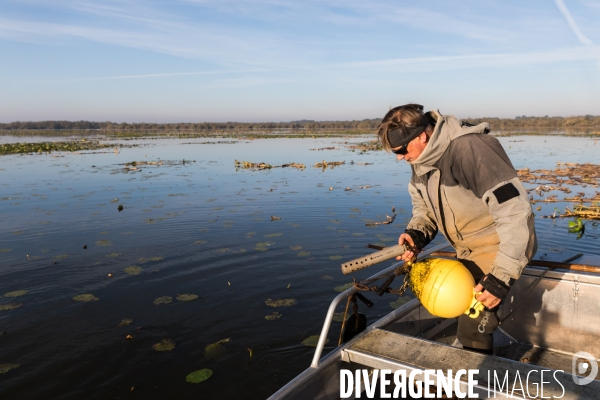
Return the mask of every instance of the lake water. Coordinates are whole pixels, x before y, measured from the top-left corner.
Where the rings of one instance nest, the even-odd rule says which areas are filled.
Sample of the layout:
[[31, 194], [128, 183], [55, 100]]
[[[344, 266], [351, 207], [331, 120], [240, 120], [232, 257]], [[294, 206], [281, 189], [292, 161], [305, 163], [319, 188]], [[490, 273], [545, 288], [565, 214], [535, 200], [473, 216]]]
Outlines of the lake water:
[[[309, 139], [215, 140], [200, 139], [140, 140], [123, 142], [136, 147], [90, 152], [0, 156], [0, 294], [26, 290], [20, 297], [0, 298], [0, 304], [22, 303], [21, 307], [0, 313], [0, 363], [21, 365], [0, 375], [0, 398], [106, 399], [227, 398], [264, 399], [309, 366], [314, 350], [301, 341], [319, 333], [330, 301], [338, 294], [334, 288], [352, 281], [340, 272], [340, 263], [368, 253], [367, 244], [394, 245], [410, 216], [411, 206], [407, 191], [409, 166], [386, 152], [354, 152], [349, 146], [366, 138]], [[598, 148], [593, 138], [535, 137], [500, 138], [516, 168], [555, 168], [557, 162], [598, 163]], [[583, 238], [567, 232], [568, 219], [536, 219], [540, 254], [562, 250], [600, 255], [598, 226], [588, 222]], [[397, 296], [366, 294], [376, 305], [365, 311], [370, 322], [390, 311]], [[235, 170], [235, 159], [277, 165], [293, 162], [305, 164], [307, 169]], [[196, 385], [185, 382], [189, 372], [205, 368], [213, 370], [212, 378]], [[264, 303], [269, 299], [296, 299], [295, 306], [274, 308]], [[393, 224], [368, 227], [364, 223], [385, 220], [395, 205], [397, 216]], [[334, 322], [325, 351], [334, 349], [341, 324]], [[172, 351], [157, 352], [152, 347], [166, 338], [176, 343]], [[548, 203], [536, 215], [548, 215], [568, 203]], [[322, 161], [345, 161], [344, 165], [323, 170], [312, 165]], [[390, 265], [391, 261], [356, 274], [359, 279]], [[137, 165], [137, 170], [126, 170], [126, 162], [159, 162], [163, 165]], [[98, 301], [76, 302], [72, 297], [92, 293]], [[189, 302], [175, 300], [179, 294], [196, 294], [200, 298]], [[170, 304], [153, 304], [162, 295], [174, 298]], [[207, 346], [226, 339], [216, 351], [205, 351]], [[124, 272], [130, 266], [142, 267], [136, 276]], [[589, 186], [575, 190], [591, 193], [599, 189]], [[272, 320], [264, 319], [275, 312], [282, 317]], [[26, 140], [5, 137], [2, 142]], [[440, 234], [433, 244], [445, 242]]]

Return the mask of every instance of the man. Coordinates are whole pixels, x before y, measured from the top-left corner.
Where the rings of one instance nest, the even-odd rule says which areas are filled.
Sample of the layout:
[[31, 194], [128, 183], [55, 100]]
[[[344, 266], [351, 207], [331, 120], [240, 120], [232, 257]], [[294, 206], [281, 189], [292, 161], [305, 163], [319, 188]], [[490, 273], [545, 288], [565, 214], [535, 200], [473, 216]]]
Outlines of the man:
[[522, 270], [535, 254], [537, 247], [533, 214], [526, 193], [508, 157], [497, 139], [489, 135], [489, 124], [483, 123], [475, 126], [435, 111], [423, 114], [423, 105], [409, 104], [391, 109], [384, 117], [378, 129], [378, 137], [384, 149], [394, 152], [398, 160], [405, 160], [411, 165], [412, 175], [409, 187], [413, 208], [412, 217], [405, 231], [399, 238], [399, 244], [408, 243], [414, 248], [396, 259], [409, 260], [432, 241], [439, 229], [456, 250], [458, 258], [469, 270], [478, 284], [474, 291], [483, 293], [476, 298], [487, 307], [476, 319], [464, 315], [459, 317], [457, 337], [466, 349], [493, 354], [492, 334], [498, 325], [497, 308], [508, 292], [511, 285], [520, 277]]

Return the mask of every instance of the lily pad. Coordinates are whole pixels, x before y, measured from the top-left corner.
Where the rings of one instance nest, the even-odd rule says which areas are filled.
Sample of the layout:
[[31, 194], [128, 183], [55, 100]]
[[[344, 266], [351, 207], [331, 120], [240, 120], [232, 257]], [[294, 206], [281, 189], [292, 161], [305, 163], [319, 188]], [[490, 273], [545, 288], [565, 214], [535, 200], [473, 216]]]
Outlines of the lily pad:
[[11, 248], [2, 248], [1, 250], [0, 248], [0, 253], [3, 253], [8, 252], [12, 250]]
[[212, 370], [208, 369], [200, 369], [202, 370], [198, 370], [191, 373], [186, 376], [186, 382], [193, 383], [199, 383], [204, 381], [208, 379], [212, 376], [213, 372]]
[[208, 242], [205, 240], [198, 240], [193, 243], [195, 244], [205, 244]]
[[198, 298], [198, 295], [192, 294], [181, 294], [176, 297], [176, 299], [183, 302], [187, 302], [195, 300]]
[[294, 251], [297, 251], [302, 249], [303, 247], [300, 245], [292, 245], [294, 246], [290, 246], [290, 249]]
[[218, 254], [230, 252], [231, 251], [230, 248], [222, 248], [220, 249], [216, 249], [214, 252]]
[[342, 258], [342, 256], [338, 255], [333, 255], [335, 256], [330, 256], [329, 259], [333, 261], [338, 260]]
[[20, 365], [18, 364], [0, 364], [0, 374], [5, 373], [13, 369], [20, 367]]
[[332, 280], [333, 278], [333, 277], [328, 275], [324, 275], [323, 274], [322, 279], [327, 280]]
[[87, 302], [100, 300], [97, 297], [92, 294], [83, 294], [72, 297], [74, 298], [72, 299], [79, 302]]
[[228, 338], [219, 341], [215, 343], [207, 345], [204, 351], [205, 358], [210, 360], [218, 357], [222, 355], [223, 355], [226, 350], [224, 343], [226, 343], [230, 341], [230, 339]]
[[407, 303], [413, 299], [406, 297], [400, 297], [394, 302], [390, 302], [390, 306], [394, 309], [396, 309]]
[[249, 232], [246, 234], [246, 238], [251, 238], [256, 235], [256, 232]]
[[100, 241], [96, 241], [95, 244], [101, 247], [105, 247], [113, 245], [111, 244], [113, 243], [109, 240], [98, 240]]
[[141, 258], [137, 260], [140, 262], [153, 262], [162, 261], [163, 259], [163, 257], [152, 257], [148, 258]]
[[155, 351], [170, 351], [175, 348], [175, 342], [169, 339], [164, 339], [159, 343], [157, 343], [152, 346]]
[[267, 306], [276, 307], [293, 306], [297, 304], [297, 300], [293, 299], [280, 299], [276, 300], [268, 299], [264, 302]]
[[6, 293], [5, 292], [4, 297], [18, 297], [24, 295], [29, 292], [26, 290], [18, 290], [20, 291], [15, 291]]
[[[334, 313], [332, 319], [337, 322], [343, 322], [344, 318], [344, 312], [340, 312], [338, 313]], [[348, 317], [351, 314], [348, 314], [347, 319]]]
[[353, 283], [351, 282], [349, 283], [335, 287], [334, 290], [337, 292], [343, 292], [352, 287], [353, 287]]
[[307, 251], [302, 251], [296, 254], [300, 257], [306, 257], [310, 255], [311, 253]]
[[141, 273], [142, 269], [141, 267], [137, 266], [130, 266], [125, 268], [124, 267], [124, 272], [130, 275], [137, 275]]
[[114, 258], [118, 257], [122, 255], [122, 253], [120, 253], [114, 252], [116, 253], [107, 254], [106, 257], [109, 257]]
[[134, 320], [128, 319], [124, 319], [117, 325], [120, 326], [126, 326], [130, 325], [133, 321]]
[[7, 303], [5, 304], [0, 304], [0, 311], [12, 310], [20, 307], [24, 304], [20, 303]]
[[272, 312], [274, 313], [265, 316], [265, 319], [268, 320], [274, 320], [278, 319], [282, 317], [282, 314], [281, 314], [277, 312]]
[[269, 234], [263, 235], [268, 238], [283, 236], [283, 233], [271, 233], [273, 234]]
[[64, 254], [65, 255], [59, 255], [52, 257], [55, 259], [64, 259], [68, 258], [68, 255]]
[[[314, 335], [312, 336], [311, 336], [302, 341], [302, 344], [309, 347], [316, 347], [318, 343], [320, 336], [321, 335]], [[329, 339], [325, 339], [325, 344], [329, 342]]]
[[168, 296], [163, 296], [154, 300], [153, 303], [156, 305], [164, 304], [168, 304], [172, 302], [172, 297]]

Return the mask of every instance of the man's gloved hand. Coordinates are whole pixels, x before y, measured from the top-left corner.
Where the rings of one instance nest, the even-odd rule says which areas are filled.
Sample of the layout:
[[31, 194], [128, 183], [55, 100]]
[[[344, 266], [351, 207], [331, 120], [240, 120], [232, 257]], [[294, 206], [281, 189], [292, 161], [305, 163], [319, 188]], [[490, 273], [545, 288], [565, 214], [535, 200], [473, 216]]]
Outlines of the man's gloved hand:
[[[484, 292], [480, 295], [476, 296], [477, 300], [484, 304], [487, 308], [491, 309], [499, 305], [508, 293], [510, 286], [498, 279], [493, 274], [486, 274], [480, 281], [474, 289], [477, 292]], [[511, 280], [511, 285], [514, 280]]]
[[411, 260], [419, 254], [420, 250], [415, 245], [413, 238], [407, 233], [402, 233], [399, 238], [398, 243], [401, 245], [406, 243], [410, 245], [415, 251], [407, 251], [400, 256], [396, 257], [396, 260], [400, 261], [401, 260], [406, 261]]

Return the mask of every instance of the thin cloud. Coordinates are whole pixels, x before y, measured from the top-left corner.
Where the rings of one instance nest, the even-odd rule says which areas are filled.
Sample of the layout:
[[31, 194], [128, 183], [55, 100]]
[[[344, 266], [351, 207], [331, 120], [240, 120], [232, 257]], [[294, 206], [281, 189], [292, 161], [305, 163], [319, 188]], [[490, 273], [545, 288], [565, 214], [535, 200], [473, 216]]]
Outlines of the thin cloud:
[[581, 31], [578, 26], [575, 22], [566, 6], [565, 5], [563, 0], [554, 0], [557, 7], [566, 20], [569, 26], [575, 34], [581, 43], [587, 45], [593, 45], [592, 41], [585, 36]]
[[480, 54], [474, 54], [455, 56], [440, 56], [404, 58], [356, 62], [337, 64], [341, 67], [354, 68], [378, 68], [386, 70], [407, 70], [411, 71], [461, 69], [467, 69], [494, 66], [518, 66], [536, 64], [548, 64], [552, 63], [582, 60], [600, 60], [600, 46], [589, 46], [542, 52], [520, 53]]
[[190, 76], [213, 75], [242, 73], [263, 72], [268, 72], [271, 70], [263, 69], [257, 69], [253, 70], [239, 70], [217, 71], [205, 71], [183, 72], [161, 73], [148, 74], [128, 75], [109, 76], [99, 77], [88, 77], [64, 79], [52, 80], [47, 80], [35, 81], [39, 83], [52, 83], [75, 82], [98, 81], [120, 80], [137, 79], [162, 78], [165, 77]]

